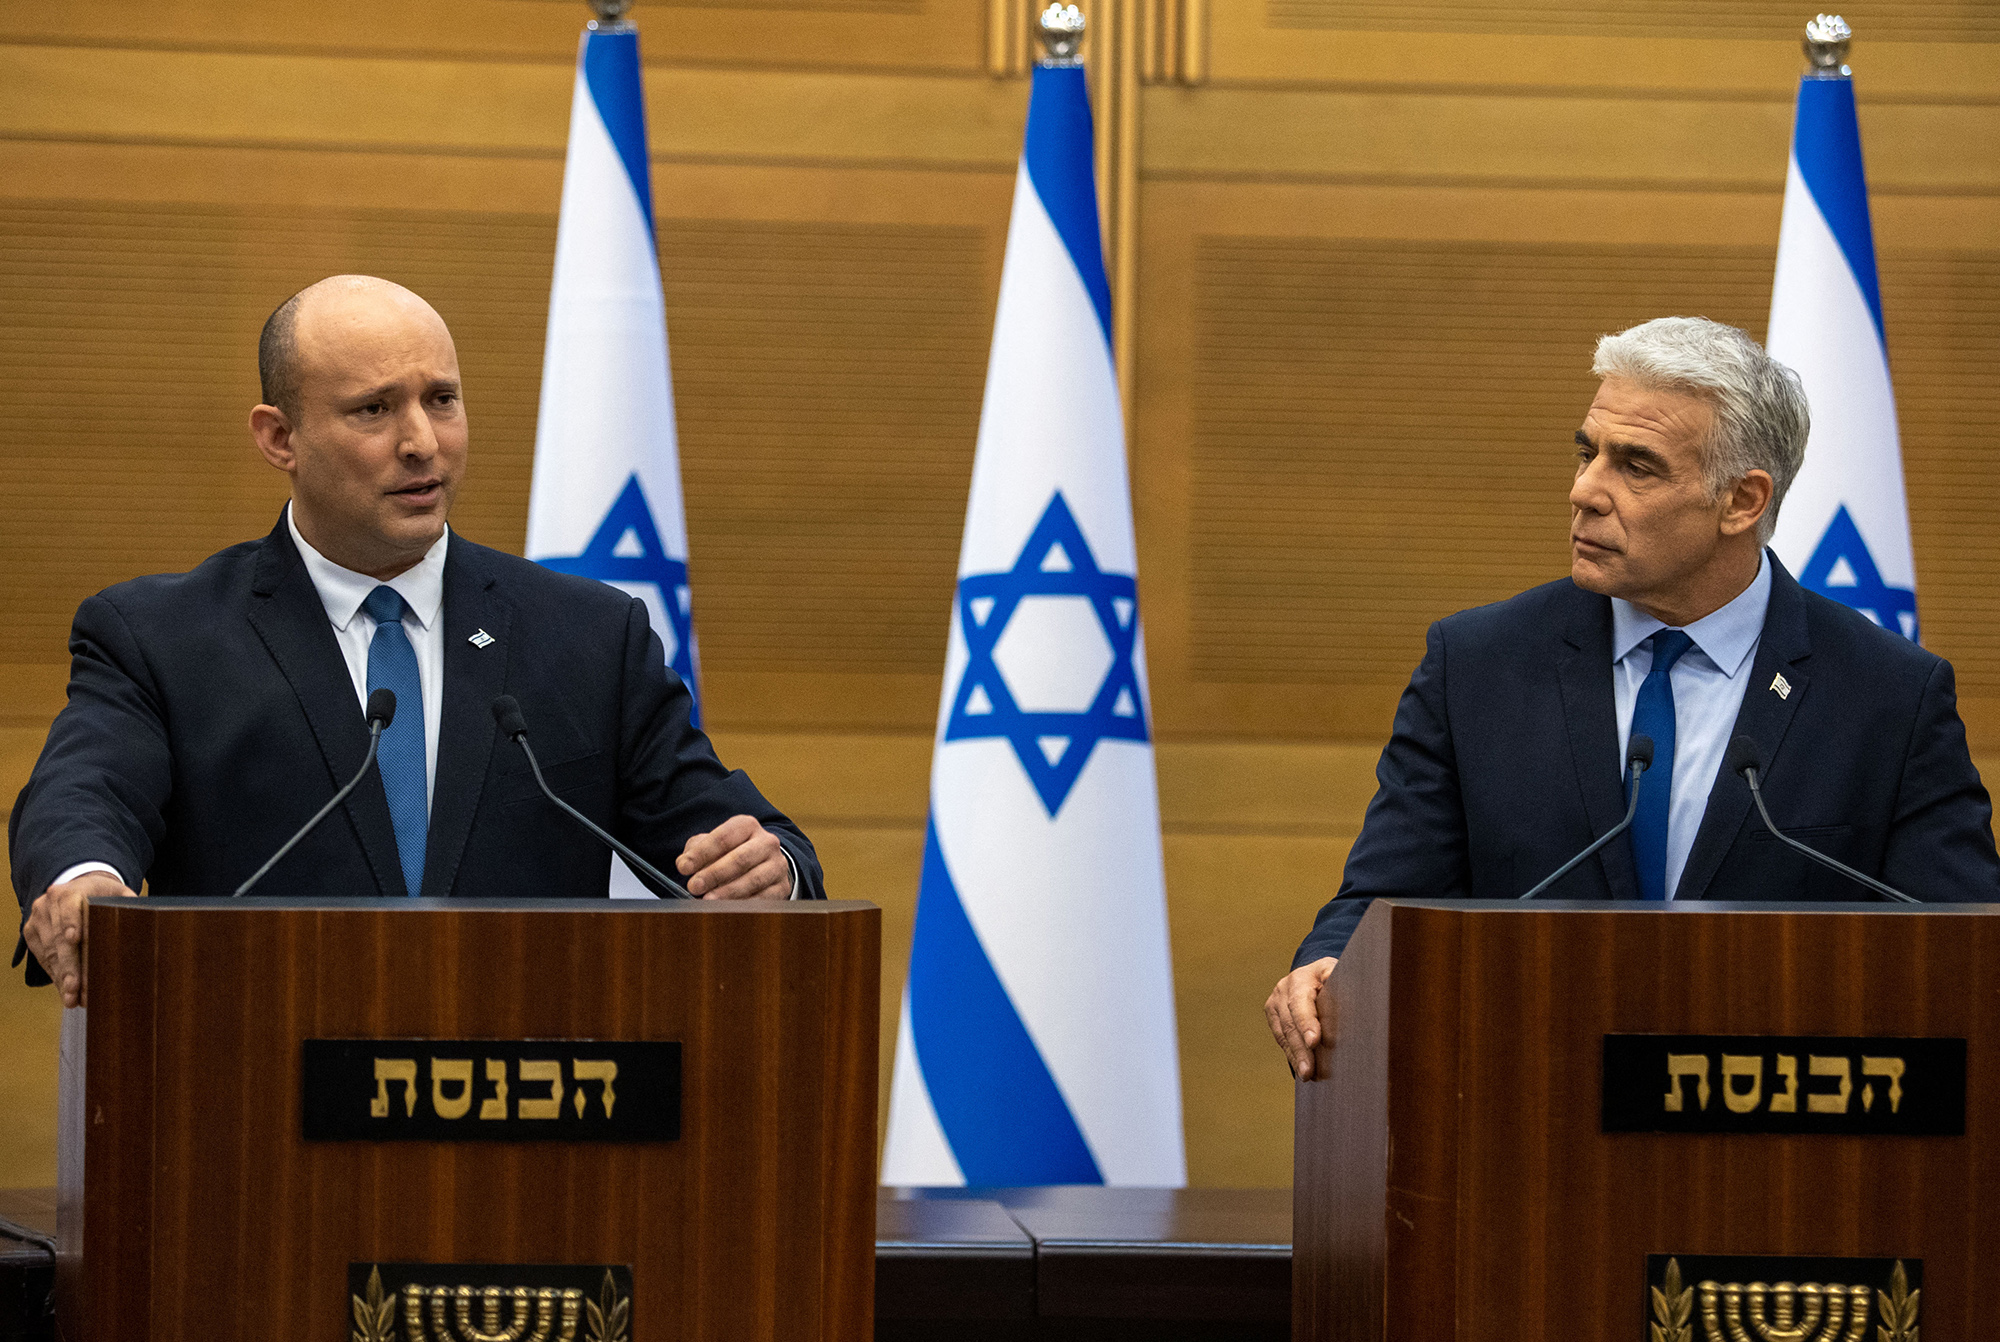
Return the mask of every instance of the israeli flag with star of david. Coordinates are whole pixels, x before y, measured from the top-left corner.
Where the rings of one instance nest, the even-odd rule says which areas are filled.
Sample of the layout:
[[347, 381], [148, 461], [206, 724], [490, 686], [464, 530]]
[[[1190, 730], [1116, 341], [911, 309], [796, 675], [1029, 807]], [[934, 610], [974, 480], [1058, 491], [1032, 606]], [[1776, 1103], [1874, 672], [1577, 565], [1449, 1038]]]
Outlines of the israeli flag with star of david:
[[[699, 701], [684, 519], [661, 279], [655, 244], [637, 31], [628, 23], [592, 23], [581, 38], [559, 221], [528, 517], [526, 555], [548, 567], [605, 581], [644, 601], [669, 663]], [[612, 894], [641, 897], [648, 894], [620, 861], [613, 863]]]
[[1800, 373], [1809, 400], [1812, 424], [1805, 464], [1782, 504], [1772, 545], [1804, 586], [1843, 603], [1914, 642], [1919, 634], [1912, 544], [1852, 81], [1843, 70], [1810, 72], [1800, 84], [1766, 348], [1773, 357]]
[[1023, 159], [1015, 193], [950, 630], [912, 951], [902, 1008], [882, 1179], [918, 1185], [1184, 1184], [1177, 1042], [1158, 809], [1125, 448], [1091, 161], [1091, 120], [1082, 67], [1042, 65], [1034, 73]]

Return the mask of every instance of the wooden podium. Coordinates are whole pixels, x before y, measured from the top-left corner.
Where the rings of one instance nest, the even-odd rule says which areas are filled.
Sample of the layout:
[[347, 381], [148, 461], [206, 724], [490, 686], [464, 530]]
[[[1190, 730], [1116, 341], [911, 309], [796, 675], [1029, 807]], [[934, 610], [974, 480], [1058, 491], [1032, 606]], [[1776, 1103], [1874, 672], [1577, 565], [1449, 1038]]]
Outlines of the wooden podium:
[[[2000, 1267], [2000, 906], [1558, 903], [1380, 900], [1369, 910], [1330, 981], [1339, 1011], [1329, 1081], [1297, 1087], [1293, 1336], [1344, 1342], [1554, 1338], [1695, 1342], [1734, 1336], [1902, 1342], [1969, 1342], [1993, 1331]], [[1848, 1323], [1828, 1332], [1836, 1285]], [[1865, 1332], [1848, 1329], [1865, 1303]], [[1733, 1308], [1747, 1331], [1728, 1331]]]
[[880, 913], [870, 905], [250, 898], [92, 901], [88, 1008], [65, 1013], [61, 1077], [59, 1322], [65, 1342], [309, 1339], [319, 1342], [473, 1342], [477, 1337], [576, 1342], [682, 1339], [863, 1340], [871, 1335]]

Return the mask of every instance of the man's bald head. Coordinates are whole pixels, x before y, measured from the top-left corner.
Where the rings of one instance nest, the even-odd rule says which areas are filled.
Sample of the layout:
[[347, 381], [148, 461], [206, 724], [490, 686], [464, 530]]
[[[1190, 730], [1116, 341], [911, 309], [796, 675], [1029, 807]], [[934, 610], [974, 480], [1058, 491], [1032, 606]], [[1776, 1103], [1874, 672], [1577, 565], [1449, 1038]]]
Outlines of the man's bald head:
[[307, 352], [302, 348], [301, 321], [309, 319], [308, 309], [331, 308], [373, 303], [421, 310], [443, 327], [443, 321], [423, 298], [403, 286], [375, 277], [356, 274], [329, 276], [293, 294], [269, 315], [260, 335], [258, 357], [262, 402], [280, 409], [289, 419], [298, 417], [301, 390], [306, 374]]
[[338, 565], [385, 580], [419, 561], [443, 536], [448, 512], [464, 471], [469, 443], [456, 351], [444, 321], [423, 299], [399, 285], [367, 276], [343, 275], [323, 280], [288, 299], [268, 319], [260, 341], [259, 359], [264, 401], [250, 411], [250, 432], [265, 460], [291, 478], [293, 520], [305, 541]]

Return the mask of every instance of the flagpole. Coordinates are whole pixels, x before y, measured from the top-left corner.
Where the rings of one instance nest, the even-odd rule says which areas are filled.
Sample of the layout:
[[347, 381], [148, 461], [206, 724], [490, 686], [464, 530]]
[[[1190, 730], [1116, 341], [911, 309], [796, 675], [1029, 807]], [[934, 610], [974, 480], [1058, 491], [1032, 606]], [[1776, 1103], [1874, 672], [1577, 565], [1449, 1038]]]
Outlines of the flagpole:
[[1812, 423], [1805, 459], [1777, 516], [1770, 547], [1804, 587], [1852, 607], [1886, 629], [1919, 641], [1915, 563], [1852, 72], [1846, 62], [1854, 32], [1841, 15], [1820, 14], [1805, 26], [1803, 46], [1808, 65], [1800, 80], [1767, 337], [1770, 355], [1799, 374], [1810, 402]]
[[[1087, 18], [1077, 5], [1044, 7], [1036, 31], [1047, 51], [1033, 74], [959, 558], [931, 778], [931, 800], [892, 1083], [882, 1176], [887, 1183], [1007, 1186], [1101, 1183], [1162, 1187], [1186, 1182], [1171, 955], [1122, 402], [1114, 358], [1115, 321], [1097, 184], [1091, 75], [1106, 67], [1079, 59]], [[1091, 16], [1094, 46], [1107, 30]]]
[[[665, 663], [687, 688], [690, 721], [700, 726], [701, 704], [685, 516], [663, 290], [655, 229], [639, 31], [626, 15], [632, 0], [590, 0], [591, 18], [579, 34], [551, 280], [524, 555], [550, 569], [611, 584], [641, 602]], [[613, 895], [650, 895], [620, 860], [613, 865]]]

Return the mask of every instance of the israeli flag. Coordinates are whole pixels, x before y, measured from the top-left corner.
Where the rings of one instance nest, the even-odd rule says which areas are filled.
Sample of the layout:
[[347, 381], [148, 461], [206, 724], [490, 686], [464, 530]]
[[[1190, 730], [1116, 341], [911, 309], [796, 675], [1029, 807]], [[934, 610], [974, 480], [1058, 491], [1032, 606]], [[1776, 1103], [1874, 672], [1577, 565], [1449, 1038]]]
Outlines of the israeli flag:
[[1007, 245], [951, 623], [911, 960], [903, 1001], [882, 1177], [885, 1183], [924, 1185], [1112, 1184], [1178, 1186], [1185, 1182], [1177, 1047], [1158, 806], [1136, 582], [1136, 551], [1091, 157], [1091, 115], [1081, 65], [1037, 66]]
[[1772, 547], [1806, 587], [1845, 604], [1913, 641], [1919, 637], [1914, 562], [1852, 81], [1843, 67], [1809, 72], [1800, 84], [1767, 340], [1768, 353], [1800, 374], [1809, 399], [1812, 425], [1805, 465], [1783, 503]]
[[[554, 266], [527, 529], [526, 555], [550, 568], [603, 580], [644, 601], [669, 663], [695, 695], [696, 723], [700, 718], [685, 528], [661, 280], [654, 235], [638, 37], [630, 23], [592, 23], [581, 38]], [[641, 897], [649, 895], [619, 860], [613, 864], [612, 894]]]

